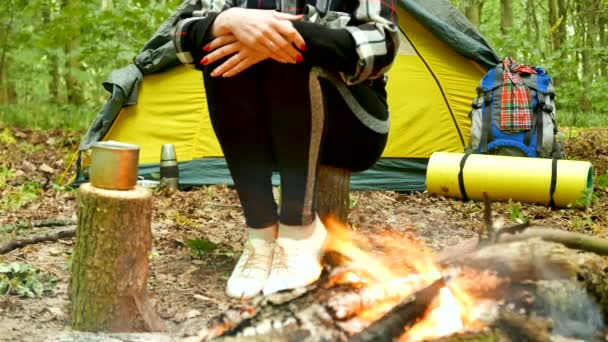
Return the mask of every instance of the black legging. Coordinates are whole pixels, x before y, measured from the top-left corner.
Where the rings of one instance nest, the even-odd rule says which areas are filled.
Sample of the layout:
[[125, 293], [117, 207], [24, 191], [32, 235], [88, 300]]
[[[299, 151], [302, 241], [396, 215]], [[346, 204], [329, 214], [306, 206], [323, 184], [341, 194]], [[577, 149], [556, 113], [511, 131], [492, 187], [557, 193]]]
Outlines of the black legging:
[[[379, 158], [386, 143], [387, 135], [373, 132], [360, 122], [349, 109], [333, 85], [327, 81], [322, 81], [325, 114], [321, 132], [311, 133], [312, 122], [309, 88], [310, 67], [303, 63], [294, 65], [267, 61], [258, 64], [233, 77], [210, 77], [210, 73], [217, 64], [212, 64], [203, 70], [210, 117], [240, 199], [248, 227], [261, 228], [273, 225], [279, 219], [281, 223], [292, 225], [310, 224], [314, 217], [313, 197], [316, 171], [319, 163], [361, 171], [371, 167]], [[384, 120], [388, 115], [385, 88], [360, 84], [349, 88], [364, 109], [379, 119]], [[279, 171], [281, 183], [280, 218], [272, 190], [271, 176], [274, 170]], [[319, 155], [311, 144], [317, 137], [322, 140]]]

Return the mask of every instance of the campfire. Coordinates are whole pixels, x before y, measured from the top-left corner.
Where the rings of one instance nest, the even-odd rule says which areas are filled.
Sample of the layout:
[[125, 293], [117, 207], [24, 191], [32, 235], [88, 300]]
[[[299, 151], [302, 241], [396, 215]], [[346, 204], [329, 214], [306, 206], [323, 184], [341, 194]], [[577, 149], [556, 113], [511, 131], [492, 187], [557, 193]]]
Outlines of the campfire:
[[[546, 231], [522, 225], [496, 230], [489, 216], [489, 204], [486, 202], [486, 226], [477, 237], [441, 254], [435, 253], [420, 240], [411, 234], [388, 231], [372, 234], [360, 234], [331, 220], [325, 223], [329, 232], [321, 279], [306, 288], [283, 292], [262, 298], [227, 311], [194, 337], [196, 342], [232, 336], [256, 340], [347, 341], [437, 341], [469, 340], [546, 341], [555, 336], [592, 340], [603, 334], [605, 315], [598, 302], [607, 301], [608, 296], [602, 292], [605, 287], [603, 279], [594, 275], [608, 269], [608, 262], [600, 255], [567, 248], [569, 242], [560, 235], [560, 243], [550, 242]], [[531, 234], [520, 234], [528, 229]]]
[[475, 315], [483, 312], [485, 302], [470, 294], [465, 287], [466, 282], [462, 280], [462, 271], [452, 269], [448, 271], [443, 269], [435, 262], [433, 253], [420, 241], [404, 235], [387, 232], [376, 235], [374, 241], [346, 229], [331, 219], [327, 227], [330, 233], [326, 250], [343, 256], [341, 264], [329, 277], [329, 282], [336, 284], [348, 284], [362, 289], [361, 297], [368, 300], [361, 303], [353, 315], [355, 320], [362, 320], [369, 325], [383, 318], [398, 305], [420, 291], [431, 288], [431, 295], [424, 299], [422, 304], [423, 312], [416, 312], [410, 317], [404, 318], [403, 332], [397, 339], [402, 342], [417, 341], [445, 336], [472, 329], [483, 329], [485, 324]]

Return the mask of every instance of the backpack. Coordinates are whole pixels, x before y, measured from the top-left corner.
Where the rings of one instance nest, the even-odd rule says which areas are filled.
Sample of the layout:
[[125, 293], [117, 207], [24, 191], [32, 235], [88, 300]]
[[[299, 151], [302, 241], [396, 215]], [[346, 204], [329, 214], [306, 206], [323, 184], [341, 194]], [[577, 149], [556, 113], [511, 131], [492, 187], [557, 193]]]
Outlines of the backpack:
[[551, 78], [543, 68], [519, 65], [508, 56], [499, 64], [487, 72], [477, 88], [477, 97], [473, 102], [470, 114], [471, 124], [470, 142], [466, 152], [471, 153], [482, 153], [500, 155], [564, 159], [564, 152], [561, 135], [556, 126], [555, 117], [554, 92]]

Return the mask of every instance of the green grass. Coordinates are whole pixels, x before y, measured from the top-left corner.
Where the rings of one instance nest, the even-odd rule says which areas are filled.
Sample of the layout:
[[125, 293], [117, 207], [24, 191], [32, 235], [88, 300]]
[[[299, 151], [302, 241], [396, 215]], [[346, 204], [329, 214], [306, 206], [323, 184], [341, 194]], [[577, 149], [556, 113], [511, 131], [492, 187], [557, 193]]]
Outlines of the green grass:
[[560, 112], [558, 111], [556, 115], [558, 127], [566, 127], [595, 128], [608, 128], [608, 114], [592, 113], [588, 113], [582, 112], [578, 113], [568, 112]]
[[35, 129], [61, 129], [73, 131], [83, 131], [89, 128], [99, 108], [91, 106], [62, 105], [43, 103], [41, 104], [33, 104], [19, 105], [21, 104], [0, 105], [0, 123], [13, 127]]

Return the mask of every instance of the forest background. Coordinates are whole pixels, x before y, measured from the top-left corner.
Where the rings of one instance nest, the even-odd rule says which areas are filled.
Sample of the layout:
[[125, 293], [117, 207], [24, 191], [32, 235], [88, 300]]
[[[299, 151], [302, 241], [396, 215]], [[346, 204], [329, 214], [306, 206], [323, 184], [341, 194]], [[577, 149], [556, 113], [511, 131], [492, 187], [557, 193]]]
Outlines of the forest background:
[[[1, 0], [0, 5], [0, 122], [22, 128], [56, 128], [81, 131], [86, 129], [108, 95], [101, 84], [113, 69], [121, 68], [128, 64], [151, 35], [183, 0]], [[500, 57], [510, 56], [520, 63], [544, 67], [555, 80], [557, 98], [558, 122], [561, 126], [608, 127], [608, 47], [606, 35], [608, 31], [608, 0], [451, 0], [483, 34]]]

